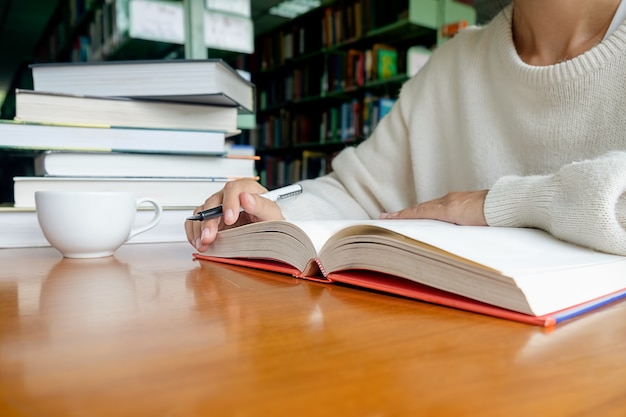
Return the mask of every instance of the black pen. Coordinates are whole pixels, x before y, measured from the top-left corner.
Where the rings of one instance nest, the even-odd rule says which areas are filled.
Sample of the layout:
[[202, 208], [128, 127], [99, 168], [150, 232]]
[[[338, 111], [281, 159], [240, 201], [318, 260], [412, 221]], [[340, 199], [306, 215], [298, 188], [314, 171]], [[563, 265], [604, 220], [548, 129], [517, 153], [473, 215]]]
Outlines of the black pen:
[[[260, 194], [260, 196], [268, 199], [274, 202], [297, 195], [302, 193], [302, 187], [298, 184], [287, 186], [273, 190], [266, 193]], [[222, 205], [220, 205], [215, 207], [199, 212], [192, 216], [186, 218], [186, 220], [201, 221], [222, 216], [223, 212]], [[243, 212], [243, 209], [239, 210]]]

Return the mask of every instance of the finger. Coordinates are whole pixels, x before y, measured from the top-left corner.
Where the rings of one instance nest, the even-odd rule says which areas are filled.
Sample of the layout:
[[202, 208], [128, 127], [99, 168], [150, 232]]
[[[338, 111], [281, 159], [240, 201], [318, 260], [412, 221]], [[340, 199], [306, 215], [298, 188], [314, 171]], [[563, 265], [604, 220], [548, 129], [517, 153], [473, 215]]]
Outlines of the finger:
[[187, 239], [190, 244], [195, 247], [196, 245], [195, 243], [197, 238], [195, 228], [193, 223], [196, 223], [187, 219], [184, 223], [184, 227]]
[[247, 214], [247, 215], [257, 221], [278, 220], [285, 219], [280, 208], [276, 203], [262, 197], [257, 194], [243, 193], [240, 199], [241, 206]]
[[216, 238], [218, 229], [215, 219], [212, 219], [201, 222], [195, 222], [197, 223], [201, 223], [199, 234], [199, 236], [196, 240], [196, 249], [201, 252], [206, 251]]
[[442, 205], [433, 200], [428, 202], [422, 203], [408, 208], [391, 213], [381, 213], [380, 218], [383, 219], [428, 219], [443, 220], [445, 212], [442, 208]]
[[[200, 231], [196, 221], [185, 220], [184, 225], [186, 236], [188, 241], [192, 246], [196, 247], [196, 241], [200, 235]], [[197, 206], [193, 211], [194, 215], [203, 210], [203, 206]]]
[[482, 226], [486, 225], [486, 221], [484, 217], [484, 203], [487, 190], [481, 190], [479, 191], [450, 193], [440, 198], [429, 201], [392, 213], [381, 213], [380, 219], [433, 219], [461, 225], [478, 225]]
[[256, 181], [252, 179], [242, 179], [228, 182], [220, 192], [214, 194], [206, 200], [203, 206], [197, 207], [193, 214], [221, 205], [223, 212], [223, 216], [201, 221], [185, 221], [185, 228], [188, 241], [199, 251], [206, 251], [211, 243], [216, 239], [219, 229], [235, 226], [250, 221], [244, 217], [240, 219], [240, 195], [244, 192], [258, 194], [268, 191]]
[[[201, 241], [203, 230], [208, 229], [210, 230], [212, 226], [208, 220], [203, 222], [188, 220], [184, 221], [184, 226], [188, 242], [198, 250], [206, 250], [207, 246], [213, 241], [209, 236], [205, 236], [203, 245]], [[211, 200], [209, 198], [205, 204], [205, 205], [196, 207], [193, 213], [194, 215], [203, 210], [212, 203], [207, 202]], [[205, 235], [210, 232], [205, 232], [204, 231]]]
[[223, 199], [221, 203], [223, 210], [223, 223], [228, 226], [235, 224], [238, 220], [241, 209], [241, 204], [240, 197], [242, 193], [259, 194], [267, 192], [267, 189], [261, 186], [257, 181], [250, 179], [243, 179], [241, 180], [233, 181], [226, 184], [223, 190]]

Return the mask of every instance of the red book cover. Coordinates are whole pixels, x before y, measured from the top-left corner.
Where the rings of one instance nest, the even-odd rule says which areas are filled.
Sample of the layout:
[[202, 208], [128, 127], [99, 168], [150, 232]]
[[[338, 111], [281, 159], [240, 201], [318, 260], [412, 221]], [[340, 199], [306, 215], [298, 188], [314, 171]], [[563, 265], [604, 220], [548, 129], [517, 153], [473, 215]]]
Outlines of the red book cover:
[[551, 326], [626, 296], [626, 257], [603, 253], [560, 240], [541, 230], [524, 228], [505, 228], [461, 226], [429, 220], [282, 221], [255, 222], [221, 231], [211, 246], [196, 258], [267, 270], [291, 275], [301, 279], [352, 286], [415, 299], [511, 320], [543, 326]]
[[[195, 253], [194, 257], [198, 259], [264, 270], [278, 273], [291, 275], [297, 278], [319, 282], [348, 284], [355, 287], [373, 290], [405, 297], [421, 301], [495, 317], [543, 327], [553, 326], [568, 319], [576, 317], [591, 310], [599, 308], [609, 303], [626, 297], [626, 290], [619, 291], [597, 299], [563, 310], [540, 316], [534, 316], [513, 311], [491, 305], [394, 276], [365, 270], [350, 270], [328, 274], [325, 278], [322, 273], [313, 275], [304, 275], [296, 268], [282, 262], [273, 260], [268, 260], [213, 257]], [[306, 270], [321, 268], [317, 260], [317, 265]]]

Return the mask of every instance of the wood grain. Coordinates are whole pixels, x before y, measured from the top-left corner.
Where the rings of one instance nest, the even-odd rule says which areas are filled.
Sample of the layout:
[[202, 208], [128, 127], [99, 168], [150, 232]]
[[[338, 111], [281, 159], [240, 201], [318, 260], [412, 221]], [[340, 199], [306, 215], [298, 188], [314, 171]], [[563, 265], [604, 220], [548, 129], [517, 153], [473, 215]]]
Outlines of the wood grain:
[[0, 250], [0, 416], [26, 416], [360, 416], [623, 416], [626, 409], [626, 303], [618, 303], [550, 330], [352, 288], [304, 282], [285, 276], [191, 260], [192, 248], [186, 244], [136, 244], [123, 246], [114, 257], [92, 260], [62, 259], [52, 248]]

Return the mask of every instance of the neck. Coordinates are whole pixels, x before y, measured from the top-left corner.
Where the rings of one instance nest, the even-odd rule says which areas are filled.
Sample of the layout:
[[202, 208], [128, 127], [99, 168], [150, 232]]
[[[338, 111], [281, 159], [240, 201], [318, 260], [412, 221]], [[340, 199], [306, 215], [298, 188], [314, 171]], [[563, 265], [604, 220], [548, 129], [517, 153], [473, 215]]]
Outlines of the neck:
[[620, 0], [515, 0], [513, 8], [513, 35], [516, 48], [521, 59], [528, 64], [538, 66], [555, 64], [575, 57], [589, 50], [602, 40], [619, 5]]

